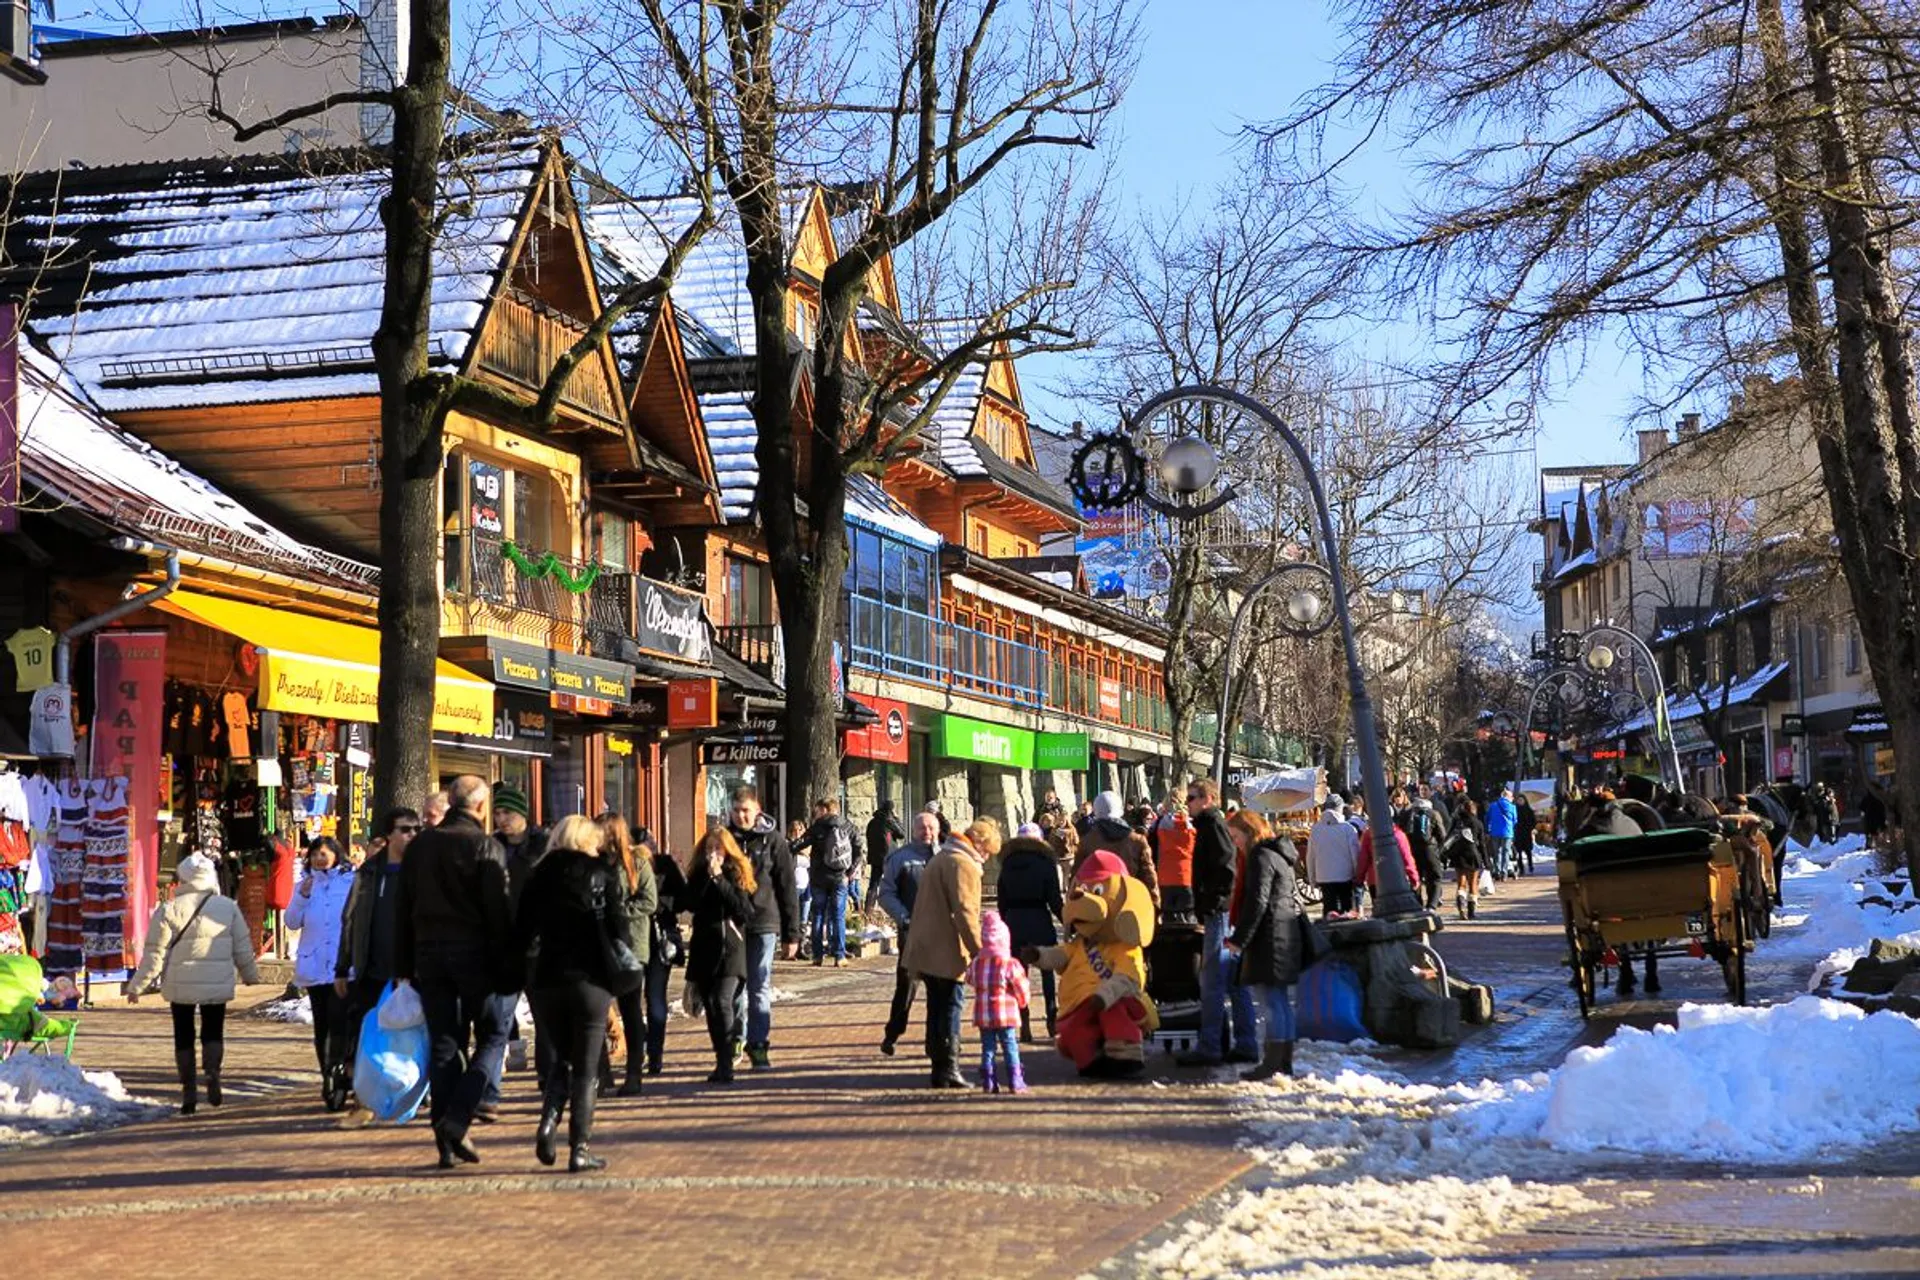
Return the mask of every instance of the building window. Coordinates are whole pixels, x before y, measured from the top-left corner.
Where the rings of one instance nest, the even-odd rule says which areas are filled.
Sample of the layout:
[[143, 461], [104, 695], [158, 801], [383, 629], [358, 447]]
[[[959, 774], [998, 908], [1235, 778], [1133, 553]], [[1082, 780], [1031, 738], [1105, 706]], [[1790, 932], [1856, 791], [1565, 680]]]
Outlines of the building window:
[[1753, 626], [1735, 624], [1737, 675], [1743, 676], [1751, 674], [1757, 670], [1754, 631]]
[[[570, 551], [563, 538], [555, 537], [554, 512], [559, 505], [552, 479], [539, 473], [517, 470], [459, 450], [448, 452], [443, 469], [442, 514], [444, 582], [448, 589], [499, 603], [507, 599], [509, 578], [503, 546], [509, 541], [533, 555], [556, 549]], [[531, 585], [522, 581], [519, 592], [525, 594]]]
[[1830, 646], [1830, 628], [1822, 622], [1810, 627], [1812, 677], [1816, 680], [1825, 680], [1828, 674]]
[[1617, 603], [1624, 595], [1624, 566], [1617, 563], [1611, 569], [1612, 581], [1612, 594]]
[[1717, 687], [1724, 683], [1727, 677], [1725, 666], [1725, 637], [1723, 633], [1715, 632], [1707, 637], [1706, 650], [1707, 685]]
[[1863, 664], [1863, 649], [1861, 633], [1856, 622], [1848, 626], [1845, 645], [1845, 669], [1847, 674], [1856, 675], [1861, 672]]
[[770, 622], [771, 604], [768, 567], [763, 563], [738, 557], [728, 557], [726, 561], [726, 591], [724, 625], [764, 626]]
[[855, 597], [882, 601], [889, 606], [916, 614], [931, 615], [936, 594], [936, 577], [932, 551], [862, 529], [849, 529], [850, 556], [844, 588]]
[[1689, 689], [1693, 687], [1692, 665], [1690, 651], [1684, 641], [1675, 645], [1673, 652], [1674, 684], [1681, 689]]

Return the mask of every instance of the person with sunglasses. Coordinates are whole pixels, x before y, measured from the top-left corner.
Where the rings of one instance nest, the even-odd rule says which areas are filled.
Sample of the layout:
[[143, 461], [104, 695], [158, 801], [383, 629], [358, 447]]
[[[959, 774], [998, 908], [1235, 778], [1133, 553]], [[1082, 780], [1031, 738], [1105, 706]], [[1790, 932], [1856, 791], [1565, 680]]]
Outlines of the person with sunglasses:
[[347, 899], [334, 972], [334, 991], [347, 1004], [342, 1060], [351, 1065], [357, 1052], [359, 1031], [366, 1012], [372, 1009], [395, 974], [395, 946], [399, 875], [408, 846], [424, 827], [420, 813], [409, 807], [398, 807], [388, 812], [375, 842], [379, 848], [358, 867]]

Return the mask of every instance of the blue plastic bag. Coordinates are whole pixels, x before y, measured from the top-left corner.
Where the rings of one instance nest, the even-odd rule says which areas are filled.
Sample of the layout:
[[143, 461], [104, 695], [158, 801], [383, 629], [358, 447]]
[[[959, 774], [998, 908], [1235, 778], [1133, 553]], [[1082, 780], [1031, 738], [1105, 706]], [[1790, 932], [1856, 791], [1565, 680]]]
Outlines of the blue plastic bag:
[[395, 996], [396, 986], [389, 983], [375, 1007], [364, 1016], [353, 1075], [354, 1095], [379, 1121], [402, 1125], [411, 1120], [427, 1093], [430, 1039], [425, 1026], [418, 1024], [393, 1031], [381, 1025], [380, 1010]]
[[1366, 1038], [1367, 1032], [1362, 1019], [1363, 995], [1359, 974], [1345, 961], [1330, 957], [1311, 965], [1300, 977], [1296, 993], [1298, 1032], [1300, 1038], [1336, 1042], [1349, 1042]]

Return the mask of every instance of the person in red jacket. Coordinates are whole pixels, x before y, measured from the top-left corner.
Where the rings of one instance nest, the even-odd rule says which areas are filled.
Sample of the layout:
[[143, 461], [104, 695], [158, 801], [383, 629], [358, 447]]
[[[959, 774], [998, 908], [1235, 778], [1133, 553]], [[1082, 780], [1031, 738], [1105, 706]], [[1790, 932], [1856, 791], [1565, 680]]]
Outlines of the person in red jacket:
[[[1378, 902], [1378, 876], [1373, 849], [1373, 832], [1369, 829], [1362, 832], [1360, 838], [1360, 849], [1357, 867], [1360, 882], [1365, 885], [1376, 907]], [[1394, 827], [1395, 842], [1405, 869], [1409, 887], [1417, 891], [1421, 883], [1418, 871], [1405, 830]]]

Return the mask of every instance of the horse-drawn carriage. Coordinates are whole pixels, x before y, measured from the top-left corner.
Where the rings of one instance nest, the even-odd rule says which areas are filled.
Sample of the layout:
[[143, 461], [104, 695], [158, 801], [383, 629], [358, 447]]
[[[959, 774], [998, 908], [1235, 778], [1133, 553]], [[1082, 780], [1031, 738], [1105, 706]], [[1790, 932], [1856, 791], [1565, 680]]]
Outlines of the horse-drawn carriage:
[[1592, 1015], [1601, 969], [1631, 954], [1649, 957], [1682, 956], [1711, 959], [1721, 966], [1730, 999], [1739, 1004], [1746, 1000], [1746, 957], [1770, 912], [1771, 896], [1762, 867], [1771, 865], [1715, 824], [1649, 830], [1640, 835], [1592, 835], [1568, 842], [1559, 852], [1557, 868], [1574, 984], [1583, 1017]]

